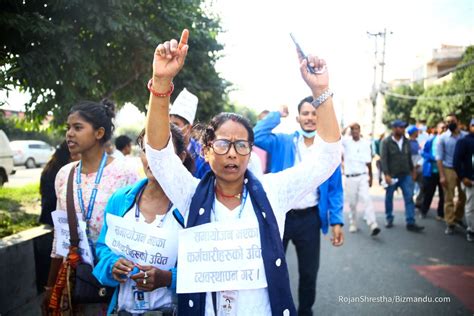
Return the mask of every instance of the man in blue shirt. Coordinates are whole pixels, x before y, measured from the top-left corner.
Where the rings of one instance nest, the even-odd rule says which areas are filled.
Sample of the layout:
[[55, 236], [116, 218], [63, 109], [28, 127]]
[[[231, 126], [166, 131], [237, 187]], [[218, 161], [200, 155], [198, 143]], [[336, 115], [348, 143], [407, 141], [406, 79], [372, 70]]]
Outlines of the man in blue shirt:
[[[318, 188], [314, 188], [314, 192], [301, 201], [299, 207], [288, 212], [286, 217], [283, 243], [286, 250], [289, 241], [292, 240], [296, 249], [298, 260], [299, 281], [298, 294], [299, 299], [298, 316], [312, 315], [312, 309], [316, 296], [316, 283], [320, 254], [320, 229], [325, 235], [328, 230], [328, 225], [332, 226], [333, 246], [339, 246], [343, 244], [343, 197], [341, 167], [339, 166], [330, 178]], [[272, 133], [273, 129], [280, 124], [280, 118], [288, 116], [288, 109], [284, 107], [279, 111], [269, 113], [266, 118], [258, 122], [254, 129], [255, 137], [255, 145], [265, 150], [270, 155], [269, 171], [275, 173], [291, 167], [300, 162], [313, 145], [317, 146], [316, 135], [317, 119], [312, 97], [308, 97], [299, 102], [297, 120], [302, 129], [292, 134], [278, 134]]]
[[426, 218], [428, 212], [430, 208], [433, 197], [437, 186], [438, 188], [438, 193], [439, 197], [436, 220], [444, 220], [444, 194], [443, 189], [439, 181], [439, 173], [436, 161], [436, 145], [439, 139], [439, 137], [446, 129], [444, 122], [441, 122], [437, 124], [435, 135], [426, 142], [422, 153], [423, 161], [423, 186], [425, 191], [422, 206], [420, 210], [422, 218]]
[[[464, 212], [464, 207], [466, 199], [466, 196], [460, 185], [460, 181], [454, 169], [454, 163], [453, 161], [456, 144], [461, 138], [467, 134], [466, 132], [460, 130], [458, 124], [458, 120], [455, 114], [451, 114], [446, 117], [446, 122], [448, 130], [440, 136], [437, 144], [436, 155], [440, 178], [440, 182], [444, 189], [444, 209], [445, 219], [447, 226], [445, 232], [448, 236], [454, 234], [455, 224], [462, 224], [462, 219]], [[456, 205], [454, 205], [454, 199], [456, 186], [458, 189], [459, 195]]]

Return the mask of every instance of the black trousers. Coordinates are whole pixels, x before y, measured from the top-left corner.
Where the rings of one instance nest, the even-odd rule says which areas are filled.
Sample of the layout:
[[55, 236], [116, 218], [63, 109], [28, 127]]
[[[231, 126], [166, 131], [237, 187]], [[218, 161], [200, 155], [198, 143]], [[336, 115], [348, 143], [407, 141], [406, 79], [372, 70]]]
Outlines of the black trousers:
[[444, 195], [442, 186], [439, 180], [439, 173], [432, 173], [432, 176], [423, 178], [424, 197], [422, 206], [420, 210], [422, 214], [426, 215], [430, 208], [433, 197], [437, 186], [438, 188], [439, 200], [437, 210], [437, 215], [443, 218], [444, 216]]
[[316, 287], [317, 275], [319, 267], [320, 253], [320, 233], [321, 223], [319, 215], [319, 208], [317, 206], [300, 210], [292, 210], [287, 213], [284, 233], [283, 244], [286, 251], [290, 239], [295, 246], [297, 255], [299, 279], [298, 288], [298, 316], [312, 315], [312, 307], [316, 298]]

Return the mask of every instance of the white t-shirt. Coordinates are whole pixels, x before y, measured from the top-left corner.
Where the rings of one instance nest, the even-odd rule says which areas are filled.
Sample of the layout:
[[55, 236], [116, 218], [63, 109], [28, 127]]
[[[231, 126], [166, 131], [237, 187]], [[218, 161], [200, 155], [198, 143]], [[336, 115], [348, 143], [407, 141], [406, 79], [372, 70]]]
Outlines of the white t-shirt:
[[[296, 203], [296, 207], [293, 209], [305, 209], [317, 205], [319, 201], [317, 191], [317, 186], [312, 191]], [[304, 142], [304, 138], [301, 134], [297, 141], [297, 150], [295, 160], [295, 165], [301, 163], [301, 161], [311, 155], [311, 148], [315, 145], [307, 146]]]
[[[134, 310], [134, 298], [133, 289], [135, 282], [129, 278], [125, 283], [121, 283], [118, 296], [118, 310], [120, 311], [124, 310], [131, 313], [143, 313], [143, 310]], [[147, 299], [150, 305], [150, 310], [171, 305], [173, 303], [177, 304], [177, 296], [167, 287], [163, 287], [147, 293]], [[165, 215], [157, 215], [154, 221], [148, 224], [140, 212], [138, 222], [144, 225], [156, 226], [157, 228], [162, 227], [172, 230], [176, 232], [176, 238], [178, 238], [178, 233], [182, 228], [172, 214], [174, 207], [172, 207]], [[131, 209], [124, 216], [124, 218], [130, 221], [136, 221], [135, 212], [135, 202]]]
[[[293, 167], [278, 173], [265, 174], [259, 179], [266, 193], [279, 227], [280, 237], [283, 238], [284, 225], [286, 214], [289, 210], [296, 208], [297, 202], [310, 193], [330, 177], [340, 163], [341, 151], [340, 142], [326, 143], [316, 136], [315, 145], [310, 147], [310, 154], [300, 163]], [[147, 144], [146, 153], [149, 164], [154, 176], [161, 185], [166, 194], [186, 218], [193, 197], [200, 180], [192, 176], [182, 164], [180, 158], [175, 154], [171, 140], [163, 150], [156, 150]], [[271, 315], [268, 292], [268, 288], [253, 290], [237, 290], [237, 315]], [[215, 207], [218, 220], [222, 219], [235, 221], [234, 216], [239, 216], [216, 202]], [[257, 219], [249, 196], [242, 213], [242, 218], [251, 217]], [[209, 292], [206, 297], [206, 316], [214, 315], [211, 296]], [[266, 216], [264, 211], [261, 215]]]
[[391, 136], [392, 140], [396, 143], [400, 151], [402, 151], [403, 145], [404, 137], [402, 137], [398, 140], [393, 136]]
[[113, 153], [110, 155], [116, 159], [124, 159], [125, 157], [125, 155], [120, 151], [116, 149], [115, 149]]
[[372, 159], [372, 154], [371, 147], [369, 142], [362, 138], [355, 142], [352, 137], [348, 137], [343, 139], [344, 172], [347, 175], [352, 175], [356, 174], [367, 173], [367, 163], [370, 163]]

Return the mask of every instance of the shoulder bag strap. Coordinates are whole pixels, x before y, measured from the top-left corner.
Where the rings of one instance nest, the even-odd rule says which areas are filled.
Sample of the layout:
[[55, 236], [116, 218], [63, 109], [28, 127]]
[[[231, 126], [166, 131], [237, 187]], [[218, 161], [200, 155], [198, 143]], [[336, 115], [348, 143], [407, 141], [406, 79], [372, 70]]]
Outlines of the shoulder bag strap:
[[73, 166], [69, 174], [67, 185], [66, 203], [67, 207], [67, 215], [69, 227], [70, 235], [70, 246], [78, 247], [80, 240], [79, 240], [77, 227], [78, 225], [77, 217], [74, 204], [73, 185], [74, 177], [74, 173], [76, 169], [76, 166]]

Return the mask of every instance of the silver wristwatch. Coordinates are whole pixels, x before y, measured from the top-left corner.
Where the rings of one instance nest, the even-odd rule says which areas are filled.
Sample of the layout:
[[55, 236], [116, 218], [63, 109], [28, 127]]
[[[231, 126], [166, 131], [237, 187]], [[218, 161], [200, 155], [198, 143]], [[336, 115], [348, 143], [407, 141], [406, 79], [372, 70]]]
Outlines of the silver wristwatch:
[[314, 107], [316, 109], [330, 97], [334, 96], [333, 95], [333, 91], [332, 93], [329, 89], [327, 90], [321, 94], [318, 98], [314, 99], [311, 103]]

